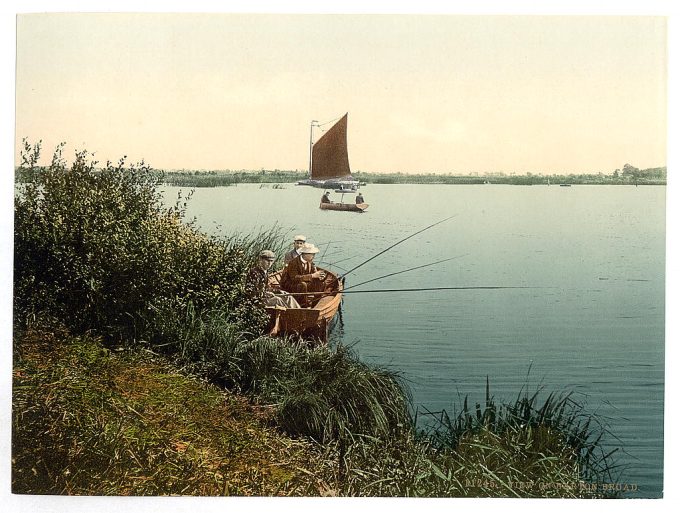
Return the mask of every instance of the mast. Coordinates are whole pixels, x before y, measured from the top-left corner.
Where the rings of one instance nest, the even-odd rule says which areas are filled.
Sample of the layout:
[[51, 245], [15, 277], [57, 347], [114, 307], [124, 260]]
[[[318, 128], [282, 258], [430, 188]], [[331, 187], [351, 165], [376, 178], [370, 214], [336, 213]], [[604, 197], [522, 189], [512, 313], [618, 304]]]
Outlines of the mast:
[[312, 171], [312, 158], [313, 136], [313, 130], [314, 124], [319, 122], [316, 120], [312, 120], [310, 126], [310, 135], [309, 156], [309, 167], [308, 172], [310, 180], [311, 179]]

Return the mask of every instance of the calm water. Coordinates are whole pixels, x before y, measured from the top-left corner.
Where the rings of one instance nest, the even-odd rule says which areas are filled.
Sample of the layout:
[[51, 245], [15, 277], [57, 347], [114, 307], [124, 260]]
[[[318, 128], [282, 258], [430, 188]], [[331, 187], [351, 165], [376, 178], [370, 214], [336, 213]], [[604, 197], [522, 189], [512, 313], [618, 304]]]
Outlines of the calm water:
[[[466, 394], [473, 401], [483, 401], [486, 376], [497, 400], [512, 400], [527, 382], [533, 391], [540, 384], [548, 391], [573, 391], [589, 410], [603, 415], [627, 452], [618, 461], [628, 466], [621, 480], [640, 488], [632, 497], [659, 497], [663, 490], [664, 303], [665, 187], [587, 186], [565, 187], [484, 185], [460, 186], [400, 185], [369, 185], [362, 190], [370, 207], [365, 215], [317, 209], [322, 190], [285, 184], [283, 190], [247, 184], [234, 187], [196, 190], [188, 211], [206, 230], [227, 233], [271, 228], [275, 221], [290, 237], [299, 232], [321, 246], [324, 261], [349, 269], [417, 230], [454, 214], [454, 218], [406, 241], [348, 276], [348, 285], [449, 257], [458, 257], [443, 264], [379, 280], [356, 289], [462, 286], [527, 286], [533, 289], [469, 290], [382, 294], [346, 294], [342, 310], [342, 331], [335, 334], [354, 347], [364, 360], [398, 369], [410, 381], [415, 405], [430, 411], [458, 408]], [[168, 197], [174, 201], [178, 189], [167, 188]]]

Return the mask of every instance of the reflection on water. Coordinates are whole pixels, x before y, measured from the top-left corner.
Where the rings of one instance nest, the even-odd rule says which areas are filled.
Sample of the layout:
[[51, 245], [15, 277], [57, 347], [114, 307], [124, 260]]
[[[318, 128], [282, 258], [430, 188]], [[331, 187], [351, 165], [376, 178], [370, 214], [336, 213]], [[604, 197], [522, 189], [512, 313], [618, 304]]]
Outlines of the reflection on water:
[[342, 303], [338, 310], [337, 314], [332, 321], [329, 329], [328, 338], [328, 342], [331, 346], [335, 347], [339, 344], [343, 343], [345, 335], [344, 330], [344, 325]]
[[[481, 286], [521, 286], [527, 289], [426, 291], [409, 293], [346, 294], [330, 340], [352, 345], [364, 360], [397, 369], [410, 382], [416, 407], [452, 411], [466, 394], [472, 402], [483, 400], [487, 375], [496, 400], [512, 400], [529, 379], [530, 386], [542, 385], [546, 391], [574, 391], [590, 410], [609, 418], [610, 427], [628, 451], [619, 462], [629, 466], [623, 478], [639, 486], [639, 496], [653, 497], [661, 495], [663, 456], [665, 187], [587, 186], [570, 187], [371, 185], [362, 190], [370, 208], [363, 214], [319, 210], [318, 203], [322, 190], [288, 185], [280, 189], [243, 185], [214, 189], [197, 189], [188, 211], [204, 229], [223, 233], [260, 231], [277, 223], [286, 238], [301, 232], [322, 248], [323, 265], [344, 273], [403, 238], [451, 214], [456, 217], [414, 237], [347, 275], [347, 286], [458, 255], [464, 256], [441, 264], [377, 280], [353, 290]], [[168, 188], [168, 202], [173, 202], [178, 190]]]

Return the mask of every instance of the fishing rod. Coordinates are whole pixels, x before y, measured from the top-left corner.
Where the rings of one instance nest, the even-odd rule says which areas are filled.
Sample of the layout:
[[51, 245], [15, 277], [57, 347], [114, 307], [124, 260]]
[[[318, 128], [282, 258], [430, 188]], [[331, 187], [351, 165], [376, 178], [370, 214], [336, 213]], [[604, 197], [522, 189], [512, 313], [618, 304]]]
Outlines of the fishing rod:
[[341, 270], [346, 271], [346, 268], [344, 268], [336, 264], [330, 262], [320, 261], [319, 262], [319, 263], [327, 265], [331, 267], [336, 267]]
[[[336, 263], [345, 262], [343, 261], [349, 260], [359, 255], [356, 254], [349, 257], [344, 258], [336, 261]], [[336, 253], [332, 253], [332, 254], [328, 256], [331, 256]], [[323, 263], [321, 260], [320, 263]], [[330, 265], [334, 265], [336, 264], [332, 264]], [[324, 263], [329, 263], [327, 262], [326, 262]]]
[[345, 292], [344, 290], [332, 292], [327, 291], [319, 292], [301, 292], [297, 293], [283, 292], [275, 295], [304, 296], [333, 295], [339, 292], [340, 294], [368, 293], [410, 292], [434, 291], [447, 290], [493, 290], [516, 289], [548, 289], [556, 287], [518, 286], [462, 286], [458, 287], [437, 287], [415, 288], [391, 289], [358, 290]]
[[345, 241], [327, 241], [329, 242], [325, 242], [316, 244], [318, 246], [316, 247], [321, 247], [321, 246], [329, 244], [336, 243], [347, 242]]
[[407, 269], [400, 271], [395, 272], [378, 277], [347, 287], [344, 291], [352, 289], [368, 283], [392, 276], [431, 266], [448, 261], [459, 258], [469, 255], [468, 253], [430, 263]]
[[[419, 288], [391, 289], [379, 289], [369, 290], [353, 291], [345, 292], [350, 294], [355, 293], [377, 293], [400, 292], [416, 292], [427, 291], [450, 290], [490, 290], [513, 289], [537, 289], [554, 288], [552, 287], [543, 287], [521, 286], [465, 286], [461, 287], [441, 287]], [[345, 290], [340, 293], [344, 294]]]
[[344, 277], [357, 269], [367, 263], [405, 241], [429, 229], [450, 219], [456, 216], [457, 214], [451, 216], [444, 219], [424, 228], [393, 244], [387, 248], [383, 250], [361, 263], [339, 277], [341, 279], [345, 278]]
[[331, 241], [326, 244], [323, 254], [321, 256], [320, 260], [323, 260], [324, 257], [331, 244], [336, 243], [341, 241]]

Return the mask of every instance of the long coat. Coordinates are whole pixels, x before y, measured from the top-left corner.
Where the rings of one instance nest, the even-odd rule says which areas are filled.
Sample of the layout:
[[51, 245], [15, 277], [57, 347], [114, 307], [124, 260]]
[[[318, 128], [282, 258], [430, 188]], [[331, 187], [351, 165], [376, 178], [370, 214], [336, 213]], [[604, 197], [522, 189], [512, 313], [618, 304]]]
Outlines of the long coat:
[[282, 289], [291, 292], [307, 292], [314, 281], [320, 282], [320, 280], [312, 278], [312, 273], [316, 272], [316, 267], [312, 261], [310, 264], [311, 270], [305, 270], [304, 266], [305, 264], [300, 256], [290, 261], [283, 271], [280, 282]]

